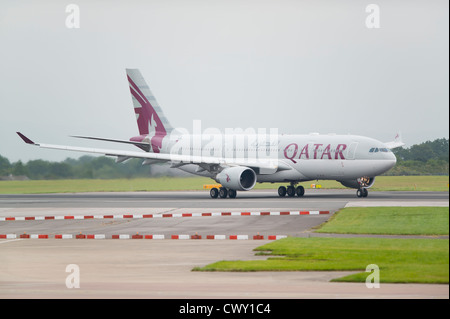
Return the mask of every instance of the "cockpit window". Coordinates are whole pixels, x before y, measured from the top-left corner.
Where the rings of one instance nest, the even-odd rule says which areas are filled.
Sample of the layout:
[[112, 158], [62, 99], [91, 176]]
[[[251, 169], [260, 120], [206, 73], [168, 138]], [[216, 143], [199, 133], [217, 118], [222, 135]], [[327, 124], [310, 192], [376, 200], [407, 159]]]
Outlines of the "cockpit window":
[[369, 151], [369, 153], [386, 152], [391, 152], [390, 149], [386, 148], [372, 148]]

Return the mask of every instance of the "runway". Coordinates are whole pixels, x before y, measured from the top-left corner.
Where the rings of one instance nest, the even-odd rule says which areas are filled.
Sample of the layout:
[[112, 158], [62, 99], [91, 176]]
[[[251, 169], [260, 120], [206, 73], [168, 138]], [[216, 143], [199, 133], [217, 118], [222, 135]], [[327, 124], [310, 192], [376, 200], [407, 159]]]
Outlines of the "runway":
[[145, 218], [137, 219], [121, 218], [86, 220], [32, 220], [9, 222], [0, 222], [0, 234], [21, 233], [36, 234], [76, 234], [80, 233], [103, 234], [108, 238], [115, 234], [159, 234], [168, 237], [181, 234], [188, 235], [233, 235], [242, 234], [251, 236], [257, 234], [266, 235], [302, 236], [310, 229], [323, 223], [336, 211], [346, 206], [365, 205], [389, 206], [401, 203], [418, 206], [425, 205], [448, 205], [448, 193], [436, 192], [371, 192], [369, 198], [357, 199], [353, 190], [311, 190], [303, 197], [281, 198], [271, 190], [250, 192], [240, 192], [237, 199], [212, 199], [207, 192], [157, 192], [58, 194], [14, 195], [0, 195], [0, 217], [59, 216], [71, 216], [75, 218], [85, 215], [95, 216], [102, 215], [126, 216], [152, 214], [156, 217], [190, 213], [245, 212], [273, 212], [326, 211], [328, 214], [293, 216], [228, 216], [197, 218]]
[[350, 202], [361, 202], [376, 201], [380, 203], [408, 202], [419, 205], [419, 202], [448, 204], [449, 196], [447, 192], [370, 192], [369, 197], [362, 199], [357, 198], [354, 190], [349, 189], [341, 190], [326, 190], [312, 189], [307, 191], [304, 197], [281, 198], [277, 195], [276, 190], [253, 190], [249, 192], [238, 192], [238, 197], [234, 199], [211, 199], [207, 191], [150, 192], [104, 193], [35, 194], [17, 195], [0, 195], [0, 208], [108, 208], [167, 208], [200, 209], [248, 209], [253, 208], [267, 210], [287, 210], [291, 209], [320, 210], [335, 210], [343, 207]]
[[[243, 273], [200, 273], [191, 271], [194, 266], [202, 266], [219, 260], [256, 259], [265, 257], [255, 256], [253, 249], [268, 242], [263, 240], [94, 240], [18, 239], [0, 239], [0, 298], [269, 298], [448, 298], [448, 285], [382, 285], [382, 289], [367, 289], [364, 284], [330, 283], [330, 279], [345, 275], [337, 272]], [[353, 190], [309, 190], [304, 198], [279, 198], [274, 191], [239, 192], [237, 199], [210, 199], [208, 192], [96, 193], [70, 194], [0, 195], [0, 217], [49, 216], [69, 216], [119, 214], [153, 214], [162, 216], [155, 218], [78, 219], [0, 221], [0, 233], [48, 233], [54, 235], [60, 233], [103, 233], [109, 238], [114, 234], [162, 234], [169, 238], [174, 234], [222, 234], [228, 236], [233, 234], [262, 235], [314, 236], [310, 229], [328, 220], [336, 210], [346, 206], [448, 206], [448, 192], [370, 192], [369, 198], [357, 199]], [[214, 215], [202, 217], [161, 217], [170, 214], [178, 216], [188, 213], [313, 211], [329, 211], [329, 214], [302, 215]], [[65, 285], [66, 274], [65, 267], [69, 264], [78, 264], [81, 270], [81, 289], [68, 289]]]

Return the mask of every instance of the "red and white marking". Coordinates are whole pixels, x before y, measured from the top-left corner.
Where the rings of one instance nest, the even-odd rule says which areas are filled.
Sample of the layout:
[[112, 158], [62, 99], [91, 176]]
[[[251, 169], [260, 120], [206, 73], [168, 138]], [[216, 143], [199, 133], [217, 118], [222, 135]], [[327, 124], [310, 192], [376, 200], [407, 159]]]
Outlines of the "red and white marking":
[[331, 214], [329, 211], [277, 211], [275, 212], [222, 212], [200, 213], [173, 213], [151, 214], [132, 214], [110, 215], [70, 215], [40, 216], [18, 217], [0, 217], [0, 221], [18, 221], [41, 220], [76, 220], [99, 219], [131, 219], [154, 218], [173, 218], [196, 217], [232, 216], [282, 216], [311, 215]]
[[166, 236], [161, 234], [132, 234], [134, 235], [126, 234], [119, 234], [110, 236], [106, 236], [105, 234], [60, 234], [53, 235], [45, 234], [28, 234], [24, 233], [19, 235], [15, 234], [0, 234], [0, 239], [149, 239], [160, 240], [164, 239], [179, 240], [197, 240], [201, 239], [210, 240], [276, 240], [286, 238], [286, 235], [270, 235], [266, 236], [258, 234], [256, 235], [208, 235], [204, 236], [196, 234], [194, 235], [182, 234]]

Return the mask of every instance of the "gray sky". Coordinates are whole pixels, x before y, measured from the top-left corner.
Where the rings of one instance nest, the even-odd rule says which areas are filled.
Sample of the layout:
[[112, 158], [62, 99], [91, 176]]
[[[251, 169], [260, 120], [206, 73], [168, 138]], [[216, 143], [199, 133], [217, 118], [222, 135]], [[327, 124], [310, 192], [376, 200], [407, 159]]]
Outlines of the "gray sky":
[[[36, 159], [57, 160], [84, 155], [78, 153], [39, 149], [24, 144], [14, 132], [21, 131], [35, 141], [56, 144], [96, 146], [106, 148], [135, 149], [131, 146], [79, 140], [68, 135], [87, 135], [127, 139], [138, 134], [124, 68], [139, 68], [173, 126], [192, 129], [192, 119], [202, 120], [202, 128], [278, 128], [279, 132], [305, 134], [312, 132], [362, 135], [388, 142], [401, 130], [406, 146], [449, 136], [449, 19], [448, 0], [418, 1], [294, 1], [221, 0], [177, 1], [16, 1], [2, 0], [0, 4], [0, 154], [11, 161]], [[66, 5], [76, 3], [80, 9], [80, 29], [66, 28]], [[366, 5], [376, 3], [380, 9], [380, 29], [366, 28]]]

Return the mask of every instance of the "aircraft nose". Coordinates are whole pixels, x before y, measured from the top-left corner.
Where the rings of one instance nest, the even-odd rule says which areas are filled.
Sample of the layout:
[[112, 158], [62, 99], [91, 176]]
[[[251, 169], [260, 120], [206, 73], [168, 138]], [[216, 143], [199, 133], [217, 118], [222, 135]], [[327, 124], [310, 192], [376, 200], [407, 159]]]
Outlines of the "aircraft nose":
[[389, 167], [390, 165], [389, 169], [395, 166], [397, 161], [397, 159], [394, 153], [390, 152], [392, 153], [389, 153]]
[[391, 156], [392, 161], [395, 163], [397, 162], [397, 159], [395, 154], [391, 152], [390, 154]]

